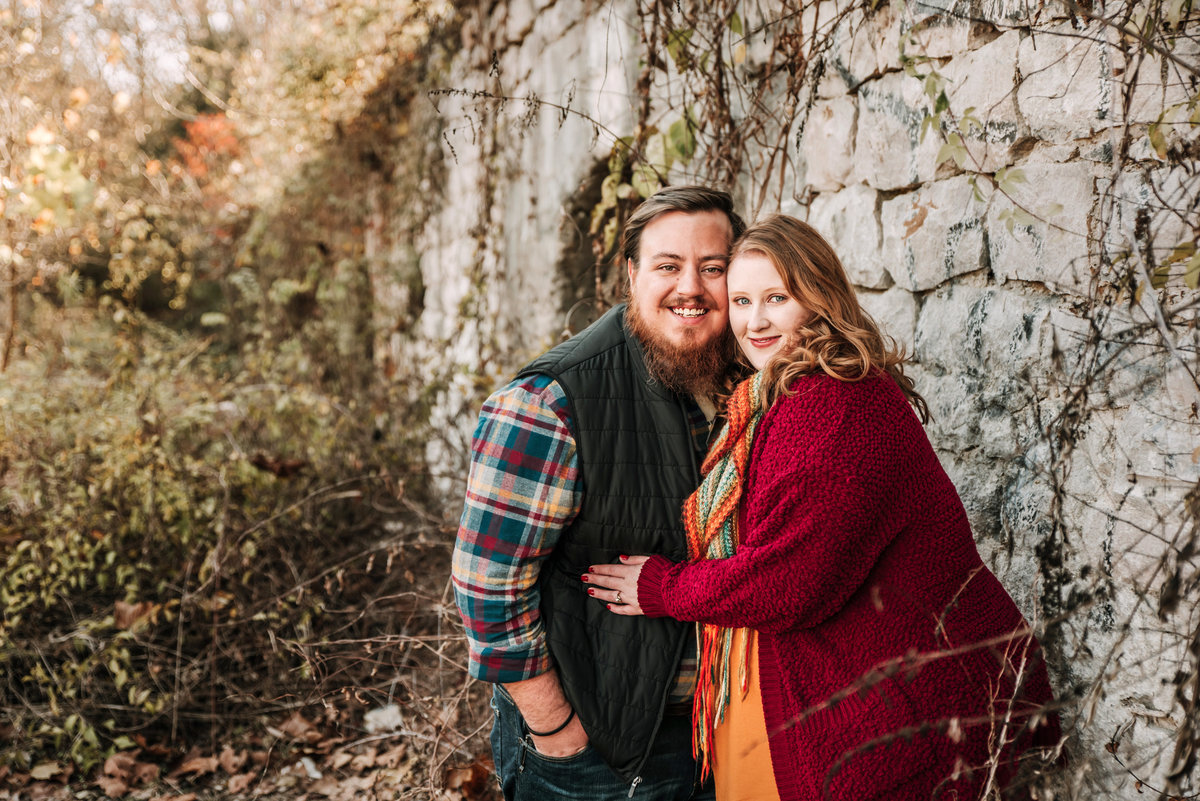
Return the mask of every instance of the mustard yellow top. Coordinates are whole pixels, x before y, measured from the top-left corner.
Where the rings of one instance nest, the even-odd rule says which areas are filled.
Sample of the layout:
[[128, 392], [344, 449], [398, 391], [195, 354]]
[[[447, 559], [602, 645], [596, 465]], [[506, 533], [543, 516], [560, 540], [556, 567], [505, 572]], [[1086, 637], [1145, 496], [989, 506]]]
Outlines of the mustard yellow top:
[[[773, 772], [758, 674], [758, 652], [756, 632], [750, 630], [746, 669], [748, 687], [744, 696], [736, 690], [737, 670], [731, 668], [735, 689], [731, 696], [724, 720], [715, 727], [712, 754], [712, 765], [717, 801], [780, 801]], [[746, 629], [735, 630], [732, 640], [731, 657], [735, 665], [739, 654], [746, 649]]]

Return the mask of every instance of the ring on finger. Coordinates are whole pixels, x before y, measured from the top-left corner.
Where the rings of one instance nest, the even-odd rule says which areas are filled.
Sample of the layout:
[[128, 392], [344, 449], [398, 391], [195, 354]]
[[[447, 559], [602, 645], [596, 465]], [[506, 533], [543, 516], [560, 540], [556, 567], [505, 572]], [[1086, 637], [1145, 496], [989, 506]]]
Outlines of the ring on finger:
[[614, 600], [614, 602], [618, 604], [622, 604], [621, 596], [621, 592], [618, 590], [615, 595]]

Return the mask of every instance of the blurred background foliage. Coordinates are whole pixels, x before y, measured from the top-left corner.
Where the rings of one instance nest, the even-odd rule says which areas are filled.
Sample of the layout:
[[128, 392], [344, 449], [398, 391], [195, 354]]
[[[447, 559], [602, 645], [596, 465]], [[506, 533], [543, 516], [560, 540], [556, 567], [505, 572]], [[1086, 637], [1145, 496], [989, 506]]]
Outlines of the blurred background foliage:
[[[9, 1], [0, 11], [0, 343], [0, 769], [48, 774], [91, 769], [117, 750], [155, 746], [177, 751], [329, 698], [327, 724], [353, 727], [362, 708], [397, 698], [396, 673], [441, 664], [449, 655], [410, 646], [453, 612], [442, 596], [447, 545], [442, 520], [428, 509], [422, 458], [428, 380], [376, 362], [370, 262], [395, 245], [380, 240], [379, 205], [406, 145], [403, 110], [454, 35], [455, 11], [448, 4], [386, 0], [175, 0]], [[409, 685], [418, 713], [419, 678]]]

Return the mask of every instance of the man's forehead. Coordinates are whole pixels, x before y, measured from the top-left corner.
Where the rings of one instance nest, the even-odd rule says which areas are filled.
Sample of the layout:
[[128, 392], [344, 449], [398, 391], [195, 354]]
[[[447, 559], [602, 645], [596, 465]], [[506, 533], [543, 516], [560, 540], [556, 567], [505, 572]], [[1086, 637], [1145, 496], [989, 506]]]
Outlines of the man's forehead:
[[728, 216], [719, 210], [706, 210], [694, 212], [678, 211], [667, 212], [656, 217], [647, 223], [642, 235], [639, 250], [639, 259], [682, 258], [685, 251], [693, 251], [695, 246], [716, 246], [714, 251], [701, 257], [725, 259], [732, 243], [733, 229]]
[[[642, 258], [655, 261], [662, 260], [676, 260], [681, 261], [686, 258], [685, 254], [671, 250], [658, 250], [652, 253], [642, 253]], [[699, 258], [703, 261], [728, 261], [728, 248], [706, 254], [701, 254]]]

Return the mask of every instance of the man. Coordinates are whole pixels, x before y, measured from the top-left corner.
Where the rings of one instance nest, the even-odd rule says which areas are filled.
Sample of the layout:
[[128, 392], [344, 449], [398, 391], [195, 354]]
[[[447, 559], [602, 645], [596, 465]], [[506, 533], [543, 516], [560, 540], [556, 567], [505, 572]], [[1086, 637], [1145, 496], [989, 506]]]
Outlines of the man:
[[730, 245], [745, 227], [726, 193], [695, 186], [663, 189], [634, 210], [624, 229], [621, 252], [629, 278], [629, 303], [611, 310], [589, 328], [531, 363], [484, 404], [475, 434], [466, 501], [454, 554], [453, 583], [471, 646], [471, 673], [494, 684], [492, 747], [505, 798], [668, 799], [711, 798], [711, 789], [699, 790], [691, 748], [691, 699], [696, 685], [694, 630], [673, 620], [612, 615], [580, 579], [591, 563], [615, 561], [620, 554], [661, 553], [678, 560], [687, 557], [681, 505], [698, 484], [713, 410], [711, 399], [733, 352], [728, 333], [725, 276]]

